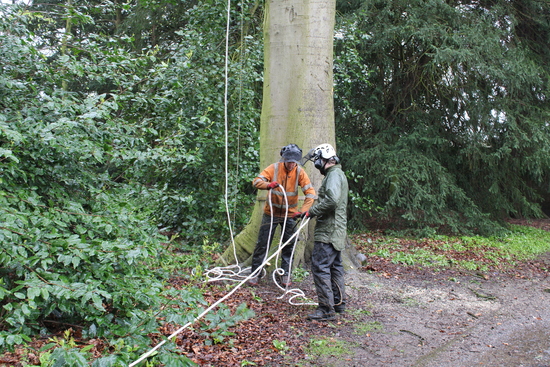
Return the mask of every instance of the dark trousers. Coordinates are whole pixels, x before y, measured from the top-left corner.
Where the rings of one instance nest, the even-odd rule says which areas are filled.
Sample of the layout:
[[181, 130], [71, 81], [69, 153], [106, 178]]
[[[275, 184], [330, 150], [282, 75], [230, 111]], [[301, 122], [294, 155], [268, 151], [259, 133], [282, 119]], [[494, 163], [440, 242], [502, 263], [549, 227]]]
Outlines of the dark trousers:
[[[251, 270], [253, 273], [262, 264], [273, 238], [273, 236], [278, 224], [282, 227], [285, 221], [283, 217], [273, 217], [273, 225], [270, 237], [271, 216], [264, 214], [262, 220], [256, 245], [253, 254]], [[286, 276], [289, 272], [289, 267], [294, 243], [296, 239], [292, 239], [288, 244], [284, 246], [281, 252], [281, 267], [284, 271]], [[294, 233], [296, 222], [293, 218], [287, 218], [286, 223], [285, 230], [283, 234], [283, 243], [286, 243], [288, 240]], [[261, 277], [261, 272], [257, 275]]]
[[341, 252], [334, 249], [333, 245], [329, 243], [315, 242], [312, 257], [312, 274], [318, 298], [319, 308], [326, 313], [333, 313], [335, 305], [343, 308], [345, 306], [344, 271], [341, 258]]

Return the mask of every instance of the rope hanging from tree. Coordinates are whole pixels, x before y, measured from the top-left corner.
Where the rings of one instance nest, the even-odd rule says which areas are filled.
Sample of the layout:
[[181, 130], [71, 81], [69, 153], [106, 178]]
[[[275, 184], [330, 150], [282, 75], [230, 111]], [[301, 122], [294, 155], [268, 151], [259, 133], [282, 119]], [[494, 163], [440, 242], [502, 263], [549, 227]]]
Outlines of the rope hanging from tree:
[[[210, 279], [207, 281], [226, 280], [230, 280], [239, 281], [244, 277], [247, 269], [242, 269], [239, 265], [239, 261], [237, 256], [230, 211], [229, 207], [229, 155], [228, 150], [229, 146], [228, 109], [228, 95], [229, 45], [230, 13], [231, 1], [227, 0], [227, 15], [225, 45], [224, 92], [224, 106], [225, 162], [225, 177], [224, 200], [234, 259], [234, 264], [223, 267], [217, 267], [206, 271], [205, 275]], [[273, 273], [273, 278], [275, 283], [280, 289], [285, 290], [285, 288], [281, 287], [276, 279], [276, 275], [281, 275], [282, 269], [278, 268]], [[243, 25], [244, 21], [243, 12], [243, 8], [241, 5], [241, 41], [243, 41]], [[292, 260], [294, 256], [294, 250], [298, 237], [297, 235], [293, 247], [289, 269], [292, 269]], [[239, 110], [243, 93], [239, 90]], [[271, 235], [273, 224], [273, 215], [271, 221], [271, 225], [269, 239]], [[281, 240], [277, 253], [277, 255], [282, 248]], [[241, 76], [242, 74], [242, 49], [241, 51]], [[303, 291], [299, 290], [299, 295], [303, 295]], [[286, 224], [286, 219], [283, 228], [283, 234]], [[242, 81], [238, 84], [242, 87]], [[240, 122], [240, 110], [238, 116]], [[276, 261], [278, 264], [278, 254]], [[287, 200], [285, 192], [285, 201]], [[267, 257], [268, 251], [265, 252]]]

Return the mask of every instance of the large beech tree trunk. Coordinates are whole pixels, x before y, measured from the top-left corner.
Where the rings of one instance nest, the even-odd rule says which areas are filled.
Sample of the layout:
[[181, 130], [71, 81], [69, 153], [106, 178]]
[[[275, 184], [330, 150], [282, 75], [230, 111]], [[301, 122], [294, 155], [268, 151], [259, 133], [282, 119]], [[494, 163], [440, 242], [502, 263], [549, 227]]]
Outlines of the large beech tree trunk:
[[[335, 147], [335, 135], [333, 97], [333, 42], [335, 15], [335, 0], [267, 0], [265, 4], [264, 45], [264, 75], [263, 96], [260, 133], [260, 160], [257, 173], [270, 164], [280, 159], [280, 148], [293, 142], [301, 147], [304, 155], [311, 149], [322, 143], [332, 143]], [[257, 199], [249, 224], [235, 238], [235, 248], [239, 262], [244, 265], [249, 265], [256, 241], [267, 193], [265, 190], [258, 190]], [[314, 224], [312, 220], [306, 233], [302, 232], [301, 238], [295, 250], [294, 267], [309, 260], [312, 248], [312, 232]], [[311, 162], [304, 166], [316, 190], [321, 186], [322, 177]], [[346, 268], [350, 269], [355, 267], [352, 245], [344, 257]], [[231, 245], [222, 258], [228, 263], [234, 263], [233, 248]], [[275, 250], [279, 239], [277, 235], [271, 247]]]

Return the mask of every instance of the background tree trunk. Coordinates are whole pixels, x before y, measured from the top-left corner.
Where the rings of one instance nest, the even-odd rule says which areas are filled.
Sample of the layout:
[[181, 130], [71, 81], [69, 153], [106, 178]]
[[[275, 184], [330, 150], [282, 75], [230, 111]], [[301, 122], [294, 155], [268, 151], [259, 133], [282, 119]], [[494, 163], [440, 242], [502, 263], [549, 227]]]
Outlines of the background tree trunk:
[[[268, 0], [265, 5], [264, 42], [264, 78], [260, 136], [260, 165], [257, 172], [280, 159], [280, 148], [293, 142], [301, 147], [304, 155], [311, 149], [320, 144], [328, 142], [335, 145], [335, 136], [333, 94], [333, 42], [335, 15], [335, 0], [314, 1], [310, 0]], [[238, 259], [244, 265], [250, 264], [265, 203], [267, 191], [259, 189], [256, 203], [249, 223], [235, 239], [235, 248]], [[293, 263], [294, 267], [309, 260], [312, 248], [312, 231], [315, 223], [312, 219], [307, 232], [303, 231], [296, 249]], [[322, 177], [310, 162], [305, 168], [316, 190], [321, 186]], [[234, 263], [233, 247], [229, 246], [222, 259], [229, 263]], [[353, 263], [352, 245], [345, 257], [346, 268], [356, 267]], [[279, 238], [280, 229], [278, 229], [271, 250], [276, 249]]]

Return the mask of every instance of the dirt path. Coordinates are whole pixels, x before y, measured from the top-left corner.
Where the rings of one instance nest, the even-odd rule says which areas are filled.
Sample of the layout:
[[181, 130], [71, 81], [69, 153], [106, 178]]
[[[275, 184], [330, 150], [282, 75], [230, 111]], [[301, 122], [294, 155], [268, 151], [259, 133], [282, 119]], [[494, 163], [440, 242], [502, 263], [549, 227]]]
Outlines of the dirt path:
[[348, 312], [333, 325], [321, 325], [312, 332], [345, 342], [350, 352], [340, 356], [310, 356], [301, 366], [423, 366], [427, 367], [514, 366], [550, 366], [550, 280], [547, 273], [524, 279], [505, 276], [488, 276], [436, 274], [415, 274], [403, 277], [377, 273], [356, 273], [347, 275], [347, 292], [350, 299]]

